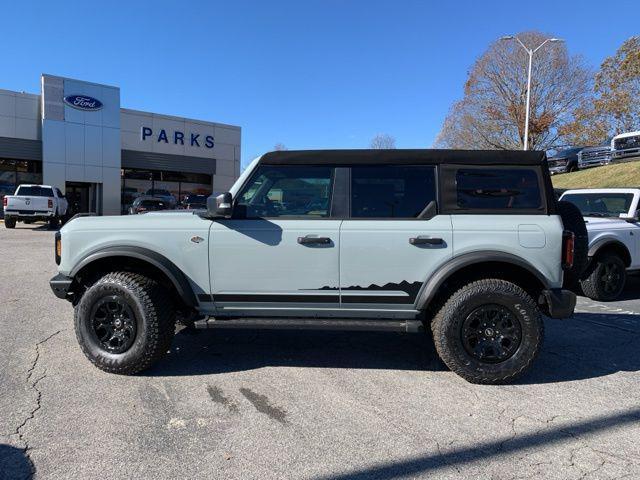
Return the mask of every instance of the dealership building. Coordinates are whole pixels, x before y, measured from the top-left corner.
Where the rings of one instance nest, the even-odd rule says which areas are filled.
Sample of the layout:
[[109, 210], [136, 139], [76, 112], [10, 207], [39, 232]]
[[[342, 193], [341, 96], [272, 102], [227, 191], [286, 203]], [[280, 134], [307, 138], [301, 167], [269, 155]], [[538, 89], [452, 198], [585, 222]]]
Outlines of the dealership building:
[[0, 90], [0, 196], [11, 195], [19, 184], [29, 183], [50, 185], [59, 188], [66, 196], [76, 212], [93, 212], [106, 215], [116, 215], [124, 212], [136, 197], [143, 195], [172, 195], [179, 203], [189, 194], [209, 194], [228, 190], [239, 175], [241, 128], [236, 126], [121, 108], [120, 103], [120, 89], [116, 87], [42, 74], [40, 95]]

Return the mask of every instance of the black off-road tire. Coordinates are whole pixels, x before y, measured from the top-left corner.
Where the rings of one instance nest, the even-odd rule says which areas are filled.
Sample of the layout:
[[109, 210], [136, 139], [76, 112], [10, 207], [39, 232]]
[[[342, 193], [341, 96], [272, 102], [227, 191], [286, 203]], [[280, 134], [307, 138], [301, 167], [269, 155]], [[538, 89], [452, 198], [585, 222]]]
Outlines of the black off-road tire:
[[[147, 369], [167, 353], [170, 347], [175, 331], [175, 310], [168, 294], [157, 282], [142, 275], [129, 272], [111, 272], [102, 277], [87, 290], [75, 308], [74, 320], [76, 336], [84, 354], [97, 368], [110, 373], [130, 375]], [[93, 325], [92, 310], [103, 298], [114, 296], [123, 301], [131, 310], [135, 318], [136, 331], [134, 343], [123, 353], [113, 353], [104, 348], [97, 337], [92, 332]]]
[[16, 224], [16, 219], [12, 217], [5, 217], [4, 219], [5, 227], [9, 229], [11, 229], [15, 228]]
[[[586, 271], [586, 278], [580, 281], [580, 285], [584, 294], [592, 300], [603, 301], [615, 301], [623, 291], [626, 283], [627, 276], [625, 263], [619, 256], [614, 253], [603, 253], [592, 260], [592, 263]], [[612, 268], [616, 271], [617, 280], [611, 280], [614, 286], [607, 288], [606, 283], [604, 279]]]
[[49, 228], [53, 228], [51, 229], [58, 228], [58, 227], [60, 223], [59, 217], [56, 216], [54, 217], [49, 218], [48, 222]]
[[[432, 332], [436, 349], [443, 362], [455, 373], [471, 383], [486, 384], [504, 384], [512, 381], [524, 373], [532, 365], [540, 350], [544, 335], [544, 325], [535, 302], [522, 288], [508, 281], [497, 279], [484, 279], [466, 285], [453, 293], [432, 321]], [[491, 363], [480, 360], [468, 352], [463, 343], [463, 326], [467, 318], [482, 305], [496, 305], [507, 310], [519, 322], [521, 338], [516, 350], [505, 360]]]
[[579, 209], [573, 204], [567, 201], [558, 201], [557, 206], [558, 212], [562, 220], [564, 229], [573, 233], [575, 237], [574, 244], [574, 257], [573, 266], [564, 272], [564, 283], [567, 288], [574, 289], [578, 286], [578, 282], [581, 278], [588, 263], [588, 235], [583, 216]]

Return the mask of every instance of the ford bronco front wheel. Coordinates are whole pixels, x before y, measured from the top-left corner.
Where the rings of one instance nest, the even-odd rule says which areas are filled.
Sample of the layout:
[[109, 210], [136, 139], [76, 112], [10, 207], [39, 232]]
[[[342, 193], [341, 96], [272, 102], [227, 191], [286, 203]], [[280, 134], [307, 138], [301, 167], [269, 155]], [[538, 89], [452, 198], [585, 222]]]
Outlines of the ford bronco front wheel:
[[472, 383], [491, 384], [498, 384], [510, 382], [525, 372], [533, 362], [540, 349], [544, 333], [544, 326], [537, 307], [532, 298], [518, 286], [510, 282], [497, 279], [485, 279], [465, 285], [452, 295], [433, 319], [432, 326], [433, 336], [437, 352], [446, 365], [455, 373]]
[[169, 300], [169, 296], [157, 282], [142, 275], [129, 272], [113, 272], [102, 277], [87, 290], [75, 308], [75, 330], [78, 341], [85, 355], [97, 367], [106, 372], [122, 374], [133, 374], [148, 368], [166, 353], [170, 347], [175, 329], [175, 311]]

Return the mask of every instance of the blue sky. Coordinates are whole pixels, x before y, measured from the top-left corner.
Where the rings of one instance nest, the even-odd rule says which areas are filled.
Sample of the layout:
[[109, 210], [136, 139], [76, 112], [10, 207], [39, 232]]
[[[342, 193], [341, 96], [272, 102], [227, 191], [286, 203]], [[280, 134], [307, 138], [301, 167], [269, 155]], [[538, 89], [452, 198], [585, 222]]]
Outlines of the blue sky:
[[1, 0], [2, 62], [0, 66], [0, 88], [38, 93], [41, 72], [120, 86], [122, 107], [241, 125], [243, 164], [281, 141], [289, 148], [366, 148], [374, 134], [384, 131], [396, 137], [399, 148], [430, 147], [452, 102], [461, 97], [468, 69], [491, 41], [504, 34], [536, 29], [565, 39], [570, 53], [584, 55], [586, 62], [595, 68], [627, 38], [640, 32], [637, 1], [537, 1], [527, 10], [525, 1], [237, 1], [67, 1], [63, 0], [38, 2]]

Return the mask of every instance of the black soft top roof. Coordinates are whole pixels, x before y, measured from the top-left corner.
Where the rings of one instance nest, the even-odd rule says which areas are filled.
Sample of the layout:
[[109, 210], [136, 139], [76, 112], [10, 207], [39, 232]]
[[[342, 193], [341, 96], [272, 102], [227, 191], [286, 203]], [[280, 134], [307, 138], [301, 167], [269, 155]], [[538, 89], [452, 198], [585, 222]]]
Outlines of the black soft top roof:
[[426, 164], [498, 165], [538, 165], [546, 161], [546, 153], [541, 151], [501, 150], [459, 150], [425, 149], [351, 149], [347, 150], [297, 150], [275, 151], [264, 154], [259, 161], [263, 164], [276, 165], [305, 165], [309, 164], [340, 165], [375, 164], [403, 164], [407, 165]]

